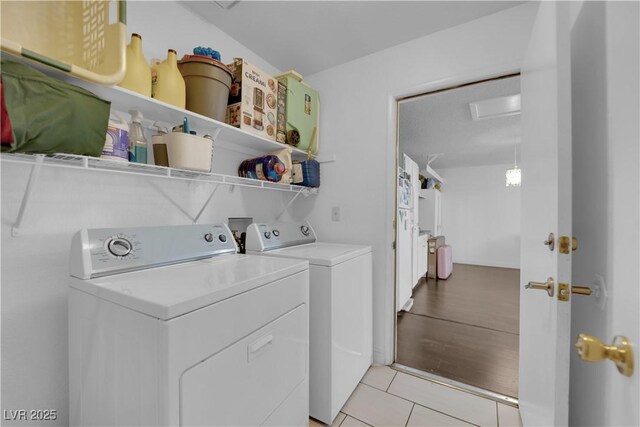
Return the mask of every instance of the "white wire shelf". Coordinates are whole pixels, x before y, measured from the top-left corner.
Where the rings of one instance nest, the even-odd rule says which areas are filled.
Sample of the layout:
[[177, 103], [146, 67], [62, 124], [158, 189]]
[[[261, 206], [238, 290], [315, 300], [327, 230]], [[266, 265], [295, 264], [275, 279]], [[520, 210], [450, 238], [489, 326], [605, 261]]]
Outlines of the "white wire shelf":
[[304, 195], [317, 194], [319, 189], [313, 188], [258, 180], [214, 173], [199, 172], [153, 165], [148, 165], [108, 159], [69, 154], [56, 154], [52, 155], [15, 153], [1, 153], [0, 158], [3, 162], [35, 165], [39, 163], [45, 166], [72, 169], [84, 169], [96, 171], [163, 178], [231, 185], [236, 186], [290, 192], [300, 192]]

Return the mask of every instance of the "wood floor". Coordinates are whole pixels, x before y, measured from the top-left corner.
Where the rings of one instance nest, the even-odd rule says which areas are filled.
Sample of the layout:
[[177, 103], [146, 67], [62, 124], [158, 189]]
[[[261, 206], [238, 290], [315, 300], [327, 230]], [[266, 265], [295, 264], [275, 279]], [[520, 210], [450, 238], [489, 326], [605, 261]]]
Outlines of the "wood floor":
[[517, 397], [518, 379], [519, 313], [519, 270], [459, 264], [454, 264], [453, 273], [448, 280], [422, 280], [413, 290], [414, 304], [410, 312], [401, 312], [398, 316], [398, 335], [397, 362], [430, 373], [513, 397]]

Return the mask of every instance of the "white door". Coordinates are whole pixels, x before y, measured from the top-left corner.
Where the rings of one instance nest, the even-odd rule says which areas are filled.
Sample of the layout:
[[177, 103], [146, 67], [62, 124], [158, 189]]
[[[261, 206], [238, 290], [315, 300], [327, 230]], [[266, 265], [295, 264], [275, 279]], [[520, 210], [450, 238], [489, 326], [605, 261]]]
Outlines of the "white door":
[[[571, 236], [572, 181], [571, 146], [571, 104], [569, 6], [567, 2], [541, 2], [521, 69], [522, 117], [522, 219], [521, 258], [519, 396], [520, 410], [524, 425], [568, 425], [569, 364], [572, 341], [570, 335], [571, 318], [570, 303], [558, 300], [558, 283], [571, 283], [571, 254], [560, 254], [557, 243], [559, 236]], [[548, 277], [552, 279], [554, 288], [551, 296], [544, 290], [523, 287], [530, 281], [546, 282]], [[543, 244], [550, 232], [555, 233], [556, 245], [553, 251]]]

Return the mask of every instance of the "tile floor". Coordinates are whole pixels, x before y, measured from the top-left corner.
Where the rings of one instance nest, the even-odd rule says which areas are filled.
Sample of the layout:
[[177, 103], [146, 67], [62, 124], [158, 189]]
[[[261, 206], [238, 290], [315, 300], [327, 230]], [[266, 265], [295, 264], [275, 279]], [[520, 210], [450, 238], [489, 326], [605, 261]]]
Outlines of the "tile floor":
[[[425, 427], [446, 426], [467, 426], [472, 425], [502, 427], [509, 426], [522, 427], [520, 416], [517, 409], [503, 404], [394, 370], [386, 366], [372, 366], [357, 387], [334, 421], [333, 426], [347, 427], [352, 426], [372, 426], [376, 427], [399, 426]], [[324, 425], [313, 419], [309, 419], [309, 427], [315, 427]]]

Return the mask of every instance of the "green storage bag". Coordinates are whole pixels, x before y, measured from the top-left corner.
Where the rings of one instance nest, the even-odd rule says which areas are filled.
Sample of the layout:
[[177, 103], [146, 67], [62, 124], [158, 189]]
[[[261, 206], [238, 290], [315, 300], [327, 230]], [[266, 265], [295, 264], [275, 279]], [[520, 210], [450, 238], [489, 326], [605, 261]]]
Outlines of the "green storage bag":
[[110, 102], [100, 99], [89, 91], [48, 76], [23, 64], [2, 58], [1, 67], [3, 86], [7, 110], [13, 128], [14, 140], [10, 147], [3, 147], [3, 151], [52, 154], [57, 153], [79, 154], [99, 157], [104, 146], [110, 110]]

